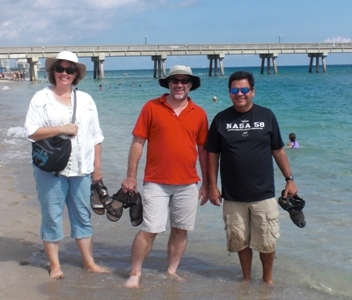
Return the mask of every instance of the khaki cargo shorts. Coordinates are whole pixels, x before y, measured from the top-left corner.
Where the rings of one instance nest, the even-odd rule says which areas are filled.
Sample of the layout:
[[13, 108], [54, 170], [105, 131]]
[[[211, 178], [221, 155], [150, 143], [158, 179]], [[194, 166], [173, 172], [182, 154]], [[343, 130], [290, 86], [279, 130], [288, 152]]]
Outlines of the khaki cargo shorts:
[[275, 198], [271, 198], [266, 200], [251, 202], [237, 202], [225, 200], [223, 206], [223, 217], [225, 226], [227, 241], [227, 248], [229, 252], [237, 252], [249, 247], [257, 251], [264, 253], [271, 253], [275, 251], [277, 238], [280, 236], [278, 219], [279, 215], [278, 206], [277, 202]]

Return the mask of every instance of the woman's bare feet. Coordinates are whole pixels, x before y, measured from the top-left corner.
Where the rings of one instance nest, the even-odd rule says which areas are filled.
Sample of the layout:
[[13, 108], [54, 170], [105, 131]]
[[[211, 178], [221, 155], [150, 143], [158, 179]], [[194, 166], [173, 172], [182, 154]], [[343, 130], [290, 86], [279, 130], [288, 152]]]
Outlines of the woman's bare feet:
[[64, 277], [64, 276], [63, 272], [62, 272], [60, 267], [50, 267], [49, 272], [49, 276], [52, 278], [59, 279], [63, 279]]
[[97, 273], [108, 274], [112, 273], [112, 270], [109, 269], [105, 267], [102, 267], [98, 265], [95, 264], [91, 266], [84, 266], [84, 269], [88, 271], [88, 272]]
[[139, 286], [140, 276], [135, 275], [131, 275], [130, 277], [125, 284], [125, 287], [130, 288], [139, 288]]

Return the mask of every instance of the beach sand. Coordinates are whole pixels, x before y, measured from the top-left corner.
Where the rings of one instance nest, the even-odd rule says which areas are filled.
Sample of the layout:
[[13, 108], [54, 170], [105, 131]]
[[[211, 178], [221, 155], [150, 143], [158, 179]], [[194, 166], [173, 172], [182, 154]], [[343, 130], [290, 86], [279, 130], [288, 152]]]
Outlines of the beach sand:
[[35, 253], [42, 251], [40, 239], [38, 236], [38, 230], [40, 223], [40, 213], [39, 208], [31, 207], [25, 204], [30, 198], [17, 192], [15, 188], [16, 182], [13, 176], [9, 175], [12, 171], [0, 165], [0, 188], [2, 192], [0, 196], [0, 295], [0, 299], [48, 299], [48, 297], [40, 293], [37, 289], [38, 285], [45, 281], [49, 280], [47, 272], [36, 266], [30, 266], [29, 261], [30, 257]]

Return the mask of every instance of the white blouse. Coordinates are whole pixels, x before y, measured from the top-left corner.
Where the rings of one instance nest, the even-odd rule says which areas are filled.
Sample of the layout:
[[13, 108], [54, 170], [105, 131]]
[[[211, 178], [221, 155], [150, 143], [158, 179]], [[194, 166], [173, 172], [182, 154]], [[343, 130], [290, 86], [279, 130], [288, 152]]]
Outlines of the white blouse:
[[[66, 168], [59, 173], [66, 176], [79, 176], [92, 173], [94, 168], [94, 146], [102, 142], [104, 138], [100, 127], [96, 105], [90, 95], [82, 91], [76, 90], [77, 101], [76, 116], [75, 124], [77, 124], [79, 128], [77, 135], [72, 138], [72, 152]], [[24, 127], [25, 136], [32, 142], [34, 141], [28, 138], [41, 127], [47, 127], [62, 126], [71, 123], [73, 110], [74, 96], [74, 92], [71, 93], [71, 99], [72, 107], [65, 106], [56, 101], [52, 92], [49, 87], [45, 87], [43, 90], [36, 92], [31, 101], [28, 109]], [[68, 136], [62, 135], [63, 138], [68, 138]]]

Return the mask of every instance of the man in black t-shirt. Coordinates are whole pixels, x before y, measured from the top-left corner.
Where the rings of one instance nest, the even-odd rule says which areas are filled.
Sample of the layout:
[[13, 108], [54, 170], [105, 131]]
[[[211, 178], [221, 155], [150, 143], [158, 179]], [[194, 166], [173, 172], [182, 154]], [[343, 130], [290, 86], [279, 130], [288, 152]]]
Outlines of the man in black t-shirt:
[[[253, 103], [252, 99], [255, 94], [253, 74], [241, 70], [232, 74], [229, 79], [228, 87], [233, 105], [217, 114], [213, 120], [210, 128], [205, 148], [209, 153], [209, 198], [212, 204], [220, 206], [224, 197], [223, 211], [227, 240], [227, 247], [229, 252], [238, 252], [244, 279], [251, 281], [252, 249], [259, 251], [263, 269], [263, 281], [273, 285], [272, 273], [276, 244], [276, 240], [279, 236], [278, 207], [275, 197], [273, 157], [286, 180], [284, 198], [289, 194], [294, 195], [298, 192], [293, 179], [276, 118], [272, 111]], [[221, 195], [217, 185], [217, 178], [219, 166], [219, 159], [222, 190]]]

